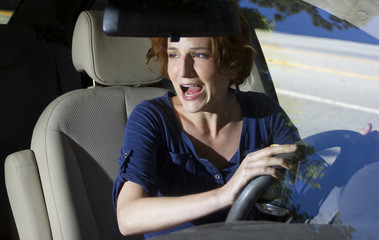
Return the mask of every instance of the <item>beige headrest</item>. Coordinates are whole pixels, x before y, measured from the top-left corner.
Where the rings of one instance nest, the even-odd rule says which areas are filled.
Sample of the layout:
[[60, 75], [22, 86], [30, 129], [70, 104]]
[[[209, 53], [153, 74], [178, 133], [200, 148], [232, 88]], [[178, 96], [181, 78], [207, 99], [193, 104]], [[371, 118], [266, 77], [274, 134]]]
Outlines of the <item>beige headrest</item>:
[[150, 63], [153, 73], [145, 65], [145, 56], [148, 50], [151, 46], [150, 39], [144, 38], [109, 37], [102, 30], [102, 25], [103, 11], [85, 11], [80, 14], [76, 23], [73, 36], [72, 51], [73, 62], [75, 67], [78, 71], [84, 71], [93, 79], [98, 83], [105, 85], [142, 85], [154, 83], [159, 81], [161, 77], [155, 63]]

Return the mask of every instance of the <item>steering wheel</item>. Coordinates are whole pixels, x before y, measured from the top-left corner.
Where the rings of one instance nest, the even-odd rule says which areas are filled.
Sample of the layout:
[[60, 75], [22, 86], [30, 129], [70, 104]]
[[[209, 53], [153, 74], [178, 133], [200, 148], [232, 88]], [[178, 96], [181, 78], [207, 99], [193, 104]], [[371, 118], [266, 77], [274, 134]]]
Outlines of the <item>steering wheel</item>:
[[[306, 146], [307, 149], [314, 149], [318, 151], [329, 148], [336, 147], [340, 147], [341, 149], [339, 156], [344, 154], [349, 156], [349, 158], [356, 161], [349, 161], [349, 166], [345, 167], [347, 161], [337, 160], [345, 158], [341, 157], [335, 160], [331, 167], [337, 171], [345, 171], [342, 176], [349, 178], [353, 173], [364, 165], [364, 162], [355, 158], [362, 159], [362, 156], [373, 153], [374, 147], [374, 143], [363, 135], [357, 132], [346, 130], [333, 130], [319, 133], [308, 137], [295, 143], [300, 147]], [[226, 222], [245, 220], [260, 196], [261, 196], [263, 192], [271, 183], [272, 177], [264, 175], [266, 176], [260, 176], [252, 180], [241, 192], [232, 206], [227, 217]], [[290, 160], [299, 159], [298, 150], [297, 152], [288, 154], [280, 154], [276, 156]], [[357, 150], [359, 151], [352, 151], [352, 149]]]

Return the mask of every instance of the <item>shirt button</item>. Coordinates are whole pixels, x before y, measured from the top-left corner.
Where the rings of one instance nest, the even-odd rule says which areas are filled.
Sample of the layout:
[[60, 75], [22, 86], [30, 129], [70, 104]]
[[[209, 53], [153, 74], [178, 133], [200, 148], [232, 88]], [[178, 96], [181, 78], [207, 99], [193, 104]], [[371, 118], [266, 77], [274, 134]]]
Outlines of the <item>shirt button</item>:
[[218, 180], [222, 177], [218, 174], [216, 174], [215, 177], [216, 180]]

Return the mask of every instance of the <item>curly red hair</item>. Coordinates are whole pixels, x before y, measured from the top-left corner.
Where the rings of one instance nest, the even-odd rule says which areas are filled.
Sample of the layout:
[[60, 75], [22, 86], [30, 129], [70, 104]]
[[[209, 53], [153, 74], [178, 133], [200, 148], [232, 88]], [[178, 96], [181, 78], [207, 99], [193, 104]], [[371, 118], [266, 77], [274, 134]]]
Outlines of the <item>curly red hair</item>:
[[[227, 36], [211, 37], [211, 44], [212, 56], [219, 71], [228, 76], [233, 76], [231, 79], [231, 84], [241, 85], [250, 74], [253, 66], [255, 50], [253, 48], [250, 44], [251, 36], [251, 29], [241, 9], [236, 4], [239, 14], [241, 30], [238, 34], [231, 36]], [[149, 62], [152, 58], [155, 58], [157, 62], [159, 71], [163, 77], [169, 79], [167, 66], [168, 62], [167, 48], [168, 38], [151, 38], [152, 46], [147, 53], [145, 61], [148, 68], [150, 69]]]

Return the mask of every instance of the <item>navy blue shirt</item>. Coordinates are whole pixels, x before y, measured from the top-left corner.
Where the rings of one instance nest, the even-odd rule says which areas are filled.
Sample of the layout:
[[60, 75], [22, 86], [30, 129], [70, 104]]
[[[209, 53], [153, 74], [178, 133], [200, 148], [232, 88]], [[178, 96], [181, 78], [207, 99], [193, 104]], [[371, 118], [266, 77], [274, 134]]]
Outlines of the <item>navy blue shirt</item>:
[[[151, 197], [168, 196], [180, 196], [212, 190], [224, 185], [231, 178], [246, 155], [250, 153], [274, 144], [280, 144], [293, 143], [299, 140], [299, 133], [286, 114], [276, 102], [264, 94], [251, 92], [243, 92], [230, 90], [235, 92], [242, 107], [243, 120], [239, 147], [226, 168], [219, 170], [210, 161], [198, 157], [188, 135], [183, 130], [174, 112], [170, 99], [175, 94], [170, 92], [161, 97], [143, 102], [136, 106], [129, 118], [126, 125], [123, 145], [121, 151], [121, 156], [118, 160], [119, 166], [119, 173], [115, 181], [113, 191], [113, 199], [115, 208], [119, 191], [125, 181], [131, 181], [140, 185]], [[225, 221], [227, 210], [212, 215], [163, 232], [146, 234], [145, 238], [200, 224]]]

